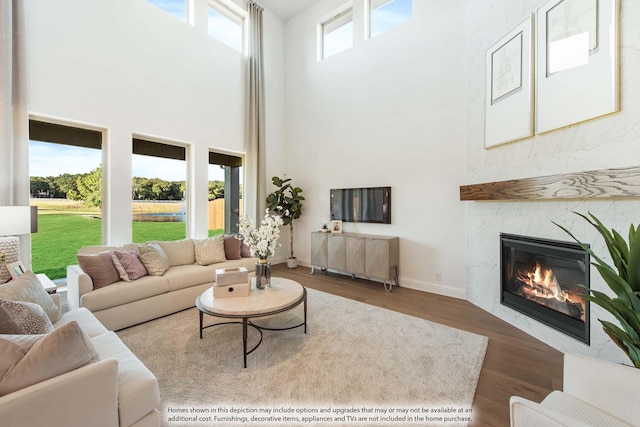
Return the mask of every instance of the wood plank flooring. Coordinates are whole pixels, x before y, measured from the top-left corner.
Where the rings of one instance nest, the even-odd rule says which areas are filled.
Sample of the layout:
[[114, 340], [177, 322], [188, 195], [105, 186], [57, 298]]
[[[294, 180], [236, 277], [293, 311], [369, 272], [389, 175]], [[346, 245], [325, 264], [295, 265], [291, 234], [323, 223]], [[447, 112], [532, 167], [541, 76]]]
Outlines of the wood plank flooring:
[[562, 388], [563, 354], [549, 346], [466, 301], [400, 287], [389, 293], [385, 292], [381, 283], [352, 278], [348, 276], [316, 271], [314, 275], [310, 275], [310, 269], [305, 267], [288, 270], [284, 263], [273, 266], [272, 274], [298, 281], [306, 287], [326, 292], [399, 312], [471, 332], [487, 336], [489, 342], [474, 401], [474, 420], [471, 426], [509, 426], [509, 411], [508, 402], [511, 395], [519, 395], [539, 402], [552, 390]]

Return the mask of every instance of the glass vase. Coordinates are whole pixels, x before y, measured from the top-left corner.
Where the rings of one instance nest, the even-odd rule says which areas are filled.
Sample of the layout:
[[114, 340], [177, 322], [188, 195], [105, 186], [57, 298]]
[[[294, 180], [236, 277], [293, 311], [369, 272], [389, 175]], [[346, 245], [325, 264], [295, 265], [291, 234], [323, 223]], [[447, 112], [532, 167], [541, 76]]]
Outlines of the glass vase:
[[256, 279], [256, 289], [266, 289], [270, 288], [271, 284], [271, 263], [265, 259], [260, 258], [256, 265], [255, 275]]

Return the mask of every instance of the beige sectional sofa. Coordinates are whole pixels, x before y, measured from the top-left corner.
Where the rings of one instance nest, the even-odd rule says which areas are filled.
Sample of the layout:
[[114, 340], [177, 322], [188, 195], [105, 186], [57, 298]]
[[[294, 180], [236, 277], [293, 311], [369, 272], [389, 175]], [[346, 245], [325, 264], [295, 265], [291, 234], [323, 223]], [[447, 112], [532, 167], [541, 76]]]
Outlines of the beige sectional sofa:
[[[95, 273], [93, 277], [78, 265], [68, 266], [67, 271], [68, 302], [71, 309], [84, 307], [91, 311], [104, 326], [111, 330], [118, 330], [195, 306], [195, 299], [206, 289], [214, 285], [216, 268], [246, 267], [250, 272], [255, 271], [255, 259], [248, 257], [244, 247], [240, 252], [240, 242], [234, 243], [235, 237], [225, 236], [223, 245], [224, 254], [219, 255], [221, 235], [217, 238], [203, 239], [187, 239], [176, 241], [161, 241], [140, 245], [132, 244], [121, 247], [99, 246], [82, 247], [78, 256], [105, 254], [118, 250], [124, 251], [129, 250], [141, 251], [149, 246], [160, 247], [168, 260], [168, 269], [160, 275], [148, 274], [131, 281], [121, 280], [99, 288], [94, 287]], [[215, 246], [214, 255], [211, 255], [211, 249]], [[149, 266], [148, 271], [155, 270]], [[245, 257], [240, 256], [243, 250]], [[215, 250], [219, 251], [216, 257]], [[233, 251], [233, 256], [228, 255]], [[231, 246], [233, 250], [226, 247]]]
[[[161, 402], [157, 379], [145, 365], [134, 355], [115, 333], [107, 330], [87, 308], [77, 308], [61, 314], [59, 295], [47, 295], [33, 274], [28, 271], [21, 286], [41, 287], [40, 304], [45, 299], [53, 300], [55, 304], [53, 322], [49, 324], [50, 332], [42, 331], [40, 335], [5, 335], [0, 334], [0, 345], [4, 351], [0, 365], [0, 370], [5, 371], [2, 381], [12, 383], [0, 386], [0, 424], [15, 427], [50, 426], [89, 427], [160, 427], [161, 418], [158, 408]], [[26, 320], [18, 314], [13, 317], [18, 323]], [[35, 326], [28, 322], [21, 325], [28, 328]], [[35, 344], [28, 347], [24, 343], [35, 340]], [[14, 301], [25, 301], [18, 295]], [[49, 314], [42, 311], [44, 318]], [[28, 282], [36, 280], [33, 286]], [[5, 292], [1, 297], [8, 298]]]

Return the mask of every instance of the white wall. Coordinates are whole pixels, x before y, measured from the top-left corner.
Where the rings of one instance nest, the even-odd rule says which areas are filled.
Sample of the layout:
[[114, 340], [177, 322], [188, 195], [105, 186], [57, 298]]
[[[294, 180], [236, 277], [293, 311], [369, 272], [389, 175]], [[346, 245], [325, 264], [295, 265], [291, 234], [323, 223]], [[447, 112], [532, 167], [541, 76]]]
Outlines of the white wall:
[[[131, 170], [132, 134], [155, 137], [186, 146], [191, 179], [190, 208], [190, 236], [206, 237], [207, 154], [210, 149], [240, 154], [244, 152], [244, 93], [245, 61], [243, 55], [208, 36], [203, 29], [190, 26], [144, 0], [113, 1], [109, 0], [67, 0], [61, 1], [31, 0], [26, 3], [29, 109], [33, 117], [52, 119], [104, 129], [107, 135], [103, 145], [105, 174], [105, 242], [113, 245], [131, 241]], [[283, 116], [282, 82], [283, 62], [281, 54], [283, 23], [266, 11], [265, 16], [266, 81], [273, 89], [267, 89], [267, 111], [271, 119], [267, 129], [267, 143], [273, 156], [282, 152]], [[239, 0], [243, 9], [246, 2]]]
[[[368, 40], [363, 40], [362, 9], [364, 2], [354, 2], [356, 34], [354, 47], [318, 62], [316, 52], [316, 27], [319, 20], [344, 3], [339, 0], [327, 0], [318, 2], [286, 23], [286, 136], [287, 146], [286, 169], [296, 185], [301, 186], [307, 199], [303, 216], [295, 224], [295, 255], [308, 266], [310, 259], [310, 232], [320, 228], [319, 215], [329, 215], [329, 192], [330, 188], [381, 186], [392, 186], [392, 225], [344, 223], [344, 231], [400, 236], [400, 283], [405, 286], [461, 297], [465, 294], [464, 243], [464, 206], [458, 200], [458, 188], [465, 180], [464, 154], [465, 150], [465, 1], [414, 0], [413, 21]], [[435, 280], [436, 271], [442, 274], [442, 283]]]
[[[640, 75], [637, 71], [640, 64], [640, 29], [635, 23], [640, 12], [639, 2], [621, 1], [621, 89], [622, 109], [619, 113], [488, 150], [484, 149], [485, 51], [543, 4], [546, 0], [475, 0], [468, 3], [467, 20], [468, 83], [467, 158], [468, 183], [476, 183], [618, 167], [638, 166], [640, 157]], [[608, 318], [608, 314], [592, 303], [591, 346], [587, 346], [501, 305], [499, 301], [500, 282], [499, 273], [499, 233], [504, 232], [562, 240], [571, 239], [550, 222], [555, 221], [573, 230], [578, 238], [589, 243], [597, 253], [604, 254], [606, 249], [594, 230], [570, 211], [593, 212], [608, 225], [626, 234], [630, 223], [639, 223], [640, 201], [620, 199], [588, 201], [467, 202], [467, 274], [468, 300], [562, 351], [573, 351], [616, 361], [625, 361], [626, 357], [602, 331], [597, 318]], [[591, 287], [608, 293], [608, 289], [593, 267], [591, 273]]]

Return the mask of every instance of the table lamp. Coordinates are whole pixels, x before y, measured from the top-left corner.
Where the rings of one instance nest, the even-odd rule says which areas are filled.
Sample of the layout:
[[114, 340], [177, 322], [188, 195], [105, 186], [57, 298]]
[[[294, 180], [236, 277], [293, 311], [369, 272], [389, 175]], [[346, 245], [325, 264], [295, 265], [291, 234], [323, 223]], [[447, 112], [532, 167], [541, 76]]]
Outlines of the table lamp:
[[8, 236], [10, 235], [15, 236], [19, 235], [30, 234], [32, 229], [31, 210], [30, 206], [0, 206], [0, 236]]

